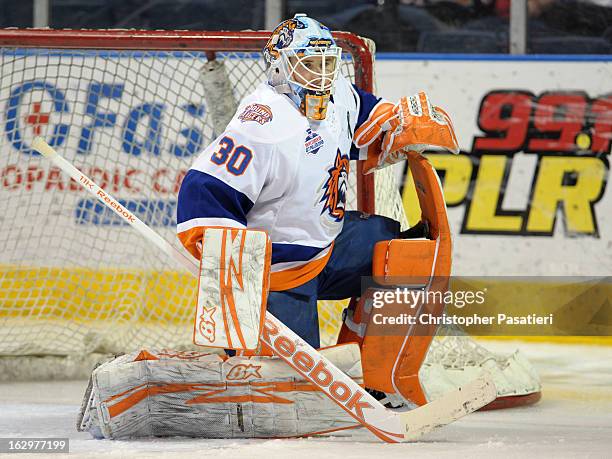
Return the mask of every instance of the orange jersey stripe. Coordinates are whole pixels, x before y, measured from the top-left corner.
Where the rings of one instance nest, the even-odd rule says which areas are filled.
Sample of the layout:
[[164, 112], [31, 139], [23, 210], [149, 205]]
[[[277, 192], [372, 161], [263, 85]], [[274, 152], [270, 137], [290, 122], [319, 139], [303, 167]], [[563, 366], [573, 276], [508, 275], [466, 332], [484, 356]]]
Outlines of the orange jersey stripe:
[[281, 271], [271, 273], [270, 278], [270, 291], [281, 291], [290, 289], [302, 285], [317, 276], [325, 267], [332, 253], [334, 244], [332, 243], [326, 255], [318, 259], [308, 262], [301, 266]]
[[[270, 291], [280, 291], [287, 290], [302, 285], [317, 276], [323, 269], [326, 265], [333, 250], [333, 241], [326, 255], [321, 258], [308, 262], [301, 266], [271, 273], [270, 276]], [[191, 229], [177, 234], [182, 244], [198, 261], [201, 257], [201, 251], [197, 244], [202, 241], [203, 232], [205, 227], [195, 227]]]
[[194, 228], [178, 233], [178, 237], [183, 246], [199, 261], [201, 257], [201, 250], [196, 244], [202, 242], [203, 232], [205, 227], [194, 227]]

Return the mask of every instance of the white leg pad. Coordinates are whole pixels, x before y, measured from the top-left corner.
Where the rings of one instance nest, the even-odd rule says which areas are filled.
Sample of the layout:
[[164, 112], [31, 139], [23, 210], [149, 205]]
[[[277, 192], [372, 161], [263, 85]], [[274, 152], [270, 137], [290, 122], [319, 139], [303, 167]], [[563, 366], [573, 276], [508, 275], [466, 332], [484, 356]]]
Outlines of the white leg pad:
[[[296, 375], [295, 371], [281, 360], [274, 357], [233, 357], [225, 360], [219, 355], [188, 352], [145, 350], [121, 356], [98, 367], [92, 374], [91, 391], [85, 396], [80, 429], [89, 431], [94, 437], [116, 439], [156, 436], [180, 436], [210, 438], [294, 437], [359, 427], [352, 418], [309, 382]], [[348, 344], [321, 351], [359, 384], [363, 382], [358, 345]]]

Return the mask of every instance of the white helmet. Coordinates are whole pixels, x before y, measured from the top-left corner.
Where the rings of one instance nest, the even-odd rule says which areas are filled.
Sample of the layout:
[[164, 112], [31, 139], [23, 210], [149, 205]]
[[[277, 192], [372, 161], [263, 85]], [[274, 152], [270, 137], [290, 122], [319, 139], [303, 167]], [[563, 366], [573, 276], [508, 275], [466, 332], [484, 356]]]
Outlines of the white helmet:
[[340, 67], [341, 49], [336, 45], [329, 29], [317, 21], [302, 14], [296, 14], [294, 18], [283, 21], [274, 30], [263, 51], [267, 66], [268, 81], [278, 92], [287, 94], [296, 104], [307, 118], [318, 121], [325, 119], [328, 105]]

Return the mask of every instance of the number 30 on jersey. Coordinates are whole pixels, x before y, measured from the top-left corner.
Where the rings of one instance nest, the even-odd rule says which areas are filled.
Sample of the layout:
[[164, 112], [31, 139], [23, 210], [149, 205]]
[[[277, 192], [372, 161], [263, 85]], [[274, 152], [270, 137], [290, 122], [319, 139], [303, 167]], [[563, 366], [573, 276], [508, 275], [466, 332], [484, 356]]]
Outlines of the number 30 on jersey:
[[236, 145], [233, 139], [228, 136], [224, 136], [220, 141], [217, 149], [212, 155], [210, 159], [213, 163], [220, 166], [225, 165], [226, 169], [232, 174], [238, 176], [242, 175], [252, 160], [252, 151], [243, 145]]

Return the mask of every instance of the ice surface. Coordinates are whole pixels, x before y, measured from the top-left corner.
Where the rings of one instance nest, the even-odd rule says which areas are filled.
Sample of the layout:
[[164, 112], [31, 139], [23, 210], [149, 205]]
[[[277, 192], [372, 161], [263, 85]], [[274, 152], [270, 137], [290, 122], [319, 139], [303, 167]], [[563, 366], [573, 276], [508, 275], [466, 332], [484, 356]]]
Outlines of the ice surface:
[[534, 406], [500, 411], [476, 413], [424, 437], [419, 442], [407, 444], [382, 444], [366, 431], [354, 432], [352, 437], [312, 439], [272, 440], [226, 440], [156, 439], [133, 441], [94, 440], [87, 434], [75, 430], [76, 416], [86, 381], [12, 383], [0, 384], [0, 437], [70, 437], [70, 457], [100, 457], [239, 458], [263, 458], [318, 459], [340, 457], [344, 459], [410, 458], [431, 457], [491, 458], [496, 457], [538, 458], [555, 457], [612, 457], [612, 347], [500, 342], [487, 341], [485, 345], [493, 351], [510, 351], [517, 347], [532, 361], [542, 376], [544, 386], [542, 402]]

